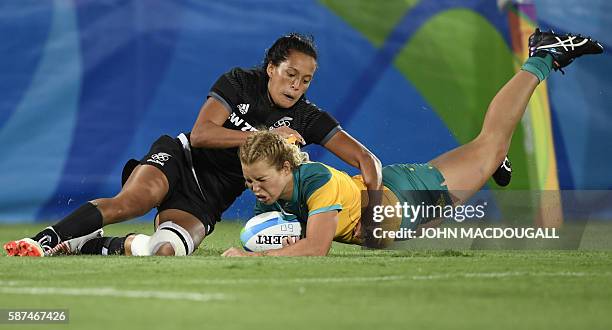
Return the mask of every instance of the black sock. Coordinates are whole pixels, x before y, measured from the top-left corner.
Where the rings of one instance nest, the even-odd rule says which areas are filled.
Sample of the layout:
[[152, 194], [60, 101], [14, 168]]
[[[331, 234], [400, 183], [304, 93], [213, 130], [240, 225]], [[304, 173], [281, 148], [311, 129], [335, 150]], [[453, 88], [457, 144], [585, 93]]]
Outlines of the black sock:
[[90, 202], [87, 202], [52, 227], [59, 237], [62, 242], [69, 239], [86, 235], [91, 233], [103, 227], [103, 223], [102, 214], [95, 205]]
[[127, 237], [105, 237], [95, 238], [88, 241], [81, 247], [80, 252], [81, 254], [98, 255], [124, 255], [125, 251], [124, 244]]
[[52, 227], [48, 227], [38, 233], [33, 237], [31, 239], [38, 242], [42, 247], [45, 251], [51, 249], [61, 242], [59, 235], [56, 232]]

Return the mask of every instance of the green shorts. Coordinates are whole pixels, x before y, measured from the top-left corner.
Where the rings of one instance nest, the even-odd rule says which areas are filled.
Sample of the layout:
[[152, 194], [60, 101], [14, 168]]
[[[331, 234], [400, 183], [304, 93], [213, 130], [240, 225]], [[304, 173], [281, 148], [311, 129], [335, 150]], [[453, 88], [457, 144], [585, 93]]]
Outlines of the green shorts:
[[[442, 174], [434, 167], [427, 163], [425, 164], [396, 164], [384, 166], [382, 170], [383, 180], [383, 184], [395, 194], [402, 206], [414, 206], [408, 212], [408, 216], [403, 212], [401, 227], [409, 229], [415, 229], [418, 225], [434, 219], [434, 217], [427, 217], [427, 214], [431, 214], [434, 212], [426, 212], [426, 206], [432, 206], [439, 205], [443, 207], [446, 205], [452, 205], [452, 201], [448, 192], [446, 185], [442, 185], [445, 180]], [[411, 212], [415, 210], [419, 210], [416, 212]]]

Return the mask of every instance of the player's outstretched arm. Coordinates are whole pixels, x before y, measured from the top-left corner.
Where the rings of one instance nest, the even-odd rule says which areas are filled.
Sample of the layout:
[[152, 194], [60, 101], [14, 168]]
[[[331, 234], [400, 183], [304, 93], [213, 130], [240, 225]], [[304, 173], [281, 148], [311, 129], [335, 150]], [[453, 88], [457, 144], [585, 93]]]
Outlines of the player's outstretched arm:
[[[230, 115], [227, 109], [217, 100], [211, 97], [205, 103], [202, 107], [191, 132], [190, 141], [192, 146], [198, 148], [227, 148], [238, 147], [244, 143], [246, 139], [253, 132], [228, 129], [222, 126]], [[296, 131], [288, 127], [283, 127], [274, 130], [280, 135], [287, 138], [291, 136], [295, 137], [300, 144], [305, 144], [303, 137]]]
[[347, 163], [359, 169], [367, 189], [368, 197], [368, 204], [362, 206], [361, 222], [368, 224], [372, 224], [373, 207], [382, 203], [382, 194], [380, 193], [383, 189], [382, 182], [382, 165], [379, 159], [369, 150], [358, 141], [344, 131], [339, 131], [323, 146]]
[[225, 251], [222, 255], [226, 257], [249, 256], [324, 256], [328, 253], [335, 235], [338, 219], [338, 212], [334, 210], [313, 215], [308, 218], [307, 226], [306, 237], [292, 244], [277, 250], [271, 250], [263, 252], [247, 252], [237, 248], [233, 247]]
[[365, 184], [368, 190], [375, 191], [380, 190], [382, 186], [382, 166], [380, 161], [374, 154], [358, 141], [344, 131], [339, 131], [323, 146], [348, 164], [360, 170]]

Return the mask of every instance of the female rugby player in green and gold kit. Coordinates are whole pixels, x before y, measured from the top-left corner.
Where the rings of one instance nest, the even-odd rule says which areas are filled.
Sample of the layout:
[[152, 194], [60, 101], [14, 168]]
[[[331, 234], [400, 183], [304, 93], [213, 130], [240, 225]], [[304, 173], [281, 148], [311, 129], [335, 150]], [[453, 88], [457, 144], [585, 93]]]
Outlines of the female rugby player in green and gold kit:
[[[576, 58], [585, 54], [597, 54], [603, 52], [603, 47], [597, 42], [579, 35], [558, 35], [551, 32], [542, 32], [538, 30], [529, 38], [530, 56], [519, 71], [500, 90], [489, 105], [480, 134], [470, 142], [443, 154], [425, 164], [399, 164], [382, 167], [384, 194], [380, 205], [393, 205], [397, 202], [415, 204], [463, 203], [481, 188], [505, 157], [510, 144], [513, 132], [525, 112], [528, 101], [538, 84], [546, 78], [552, 69], [558, 70], [568, 65]], [[350, 177], [345, 173], [320, 163], [305, 161], [297, 147], [289, 144], [283, 138], [272, 132], [260, 132], [248, 138], [240, 150], [240, 160], [247, 185], [257, 198], [256, 214], [271, 211], [280, 211], [287, 217], [296, 219], [306, 226], [306, 237], [297, 241], [286, 240], [283, 248], [261, 252], [248, 252], [232, 247], [224, 252], [223, 256], [321, 256], [327, 254], [333, 240], [346, 243], [357, 244], [363, 243], [359, 228], [363, 221], [361, 211], [361, 193], [365, 188], [361, 176]], [[384, 219], [389, 230], [397, 230], [401, 227], [410, 227], [416, 229], [431, 225], [426, 218], [414, 222], [403, 219]], [[567, 46], [566, 41], [571, 41], [573, 46]]]

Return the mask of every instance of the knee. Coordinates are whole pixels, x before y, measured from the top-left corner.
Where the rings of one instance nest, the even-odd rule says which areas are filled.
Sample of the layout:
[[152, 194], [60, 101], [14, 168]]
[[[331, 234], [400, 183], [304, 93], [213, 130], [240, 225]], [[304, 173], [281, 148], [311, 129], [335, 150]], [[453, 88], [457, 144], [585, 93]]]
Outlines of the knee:
[[197, 246], [194, 242], [193, 239], [185, 229], [170, 221], [166, 221], [161, 224], [153, 235], [149, 236], [140, 234], [136, 235], [130, 240], [129, 249], [131, 255], [136, 256], [150, 256], [154, 255], [161, 256], [184, 256], [192, 254]]
[[508, 152], [510, 145], [510, 141], [503, 140], [492, 134], [481, 134], [473, 141], [476, 147], [480, 152], [484, 153], [483, 156], [487, 158], [492, 160], [496, 165], [501, 163], [505, 158]]
[[161, 223], [149, 242], [149, 247], [151, 255], [172, 256], [184, 256], [192, 254], [197, 246], [188, 231], [170, 220], [165, 222]]
[[173, 247], [170, 243], [163, 243], [155, 253], [156, 256], [175, 256], [175, 251]]
[[501, 144], [501, 145], [494, 149], [494, 158], [495, 166], [499, 166], [504, 160], [509, 150], [509, 144]]

